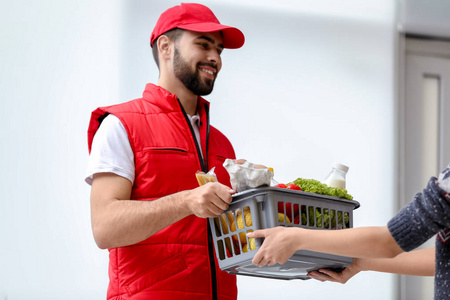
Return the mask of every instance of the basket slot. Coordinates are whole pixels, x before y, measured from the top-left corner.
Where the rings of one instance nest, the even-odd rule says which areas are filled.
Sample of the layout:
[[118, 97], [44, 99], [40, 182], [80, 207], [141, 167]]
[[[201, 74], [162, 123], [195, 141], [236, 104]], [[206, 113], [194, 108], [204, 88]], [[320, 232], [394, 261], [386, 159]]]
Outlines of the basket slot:
[[227, 214], [226, 222], [227, 222], [230, 233], [236, 231], [236, 223], [235, 212], [233, 211], [229, 211]]
[[308, 206], [308, 211], [307, 209], [308, 214], [307, 221], [308, 219], [308, 224], [310, 227], [314, 227], [315, 223], [315, 214], [314, 207], [312, 206]]
[[344, 228], [350, 228], [350, 216], [348, 212], [344, 212]]
[[335, 229], [337, 228], [336, 221], [336, 212], [335, 210], [331, 210], [330, 213], [330, 223], [331, 229]]
[[293, 211], [293, 207], [292, 203], [286, 203], [286, 207], [285, 222], [288, 223], [292, 223], [294, 217], [293, 216], [295, 215]]
[[329, 209], [325, 208], [323, 210], [323, 228], [325, 229], [329, 229], [330, 227], [330, 216]]
[[215, 229], [216, 237], [218, 237], [222, 236], [222, 230], [223, 230], [220, 225], [219, 217], [215, 217], [214, 219], [215, 227], [214, 225]]
[[346, 227], [346, 223], [347, 223], [344, 218], [344, 213], [342, 211], [338, 211], [338, 215], [337, 219], [338, 223], [338, 227], [336, 228], [341, 229], [347, 228]]
[[316, 218], [315, 216], [316, 223], [316, 227], [321, 228], [323, 228], [323, 220], [322, 209], [320, 207], [316, 207], [315, 211], [316, 213]]
[[225, 243], [226, 247], [227, 257], [229, 257], [229, 258], [233, 256], [232, 247], [231, 239], [228, 237], [225, 238]]
[[300, 223], [301, 218], [299, 217], [301, 213], [300, 209], [300, 205], [295, 203], [295, 204], [292, 205], [293, 213], [292, 212], [293, 219], [291, 219], [291, 222], [296, 225], [299, 225]]
[[235, 255], [239, 255], [241, 253], [239, 244], [239, 240], [238, 235], [234, 234], [233, 236], [232, 234], [232, 244], [233, 254]]
[[338, 217], [337, 218], [338, 225], [337, 228], [339, 229], [343, 229], [344, 225], [343, 224], [343, 215], [342, 211], [338, 211], [337, 214]]
[[247, 206], [243, 208], [244, 212], [244, 218], [245, 222], [244, 222], [246, 227], [251, 227], [253, 223], [252, 222], [252, 214], [249, 206]]
[[219, 258], [220, 260], [224, 260], [225, 258], [225, 253], [224, 249], [223, 240], [218, 240], [216, 244], [217, 244], [216, 246], [219, 254]]
[[307, 218], [306, 207], [305, 205], [301, 205], [301, 215], [300, 219], [301, 221], [301, 225], [306, 226], [307, 224], [307, 220], [308, 220]]
[[[256, 250], [255, 239], [253, 238], [247, 238], [245, 234], [244, 235], [246, 238], [246, 243], [242, 245], [242, 251], [245, 253], [247, 253], [249, 250], [252, 251]], [[247, 233], [254, 232], [251, 229], [247, 231]]]
[[234, 212], [230, 227], [232, 232], [237, 232], [235, 231], [239, 228], [241, 228], [242, 220], [242, 210], [239, 208]]

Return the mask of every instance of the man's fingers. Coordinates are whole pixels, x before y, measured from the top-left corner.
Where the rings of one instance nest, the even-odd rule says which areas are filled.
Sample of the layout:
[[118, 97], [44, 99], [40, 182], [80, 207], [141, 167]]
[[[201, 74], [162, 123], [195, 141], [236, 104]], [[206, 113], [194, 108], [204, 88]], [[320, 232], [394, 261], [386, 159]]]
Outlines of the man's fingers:
[[197, 199], [193, 203], [192, 209], [193, 213], [199, 217], [205, 218], [206, 217], [216, 217], [223, 213], [229, 206], [232, 201], [232, 195], [236, 192], [227, 186], [217, 182], [209, 182], [196, 189], [198, 193]]

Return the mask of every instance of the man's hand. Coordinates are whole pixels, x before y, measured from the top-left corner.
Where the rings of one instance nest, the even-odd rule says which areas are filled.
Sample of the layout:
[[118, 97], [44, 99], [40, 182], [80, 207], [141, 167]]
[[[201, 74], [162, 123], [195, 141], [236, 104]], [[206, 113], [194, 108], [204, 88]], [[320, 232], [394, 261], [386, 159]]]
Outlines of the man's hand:
[[223, 213], [227, 209], [232, 200], [232, 195], [236, 192], [229, 187], [217, 182], [210, 182], [206, 184], [197, 188], [186, 192], [187, 193], [186, 197], [185, 202], [190, 212], [198, 217], [204, 218], [211, 217], [216, 217]]

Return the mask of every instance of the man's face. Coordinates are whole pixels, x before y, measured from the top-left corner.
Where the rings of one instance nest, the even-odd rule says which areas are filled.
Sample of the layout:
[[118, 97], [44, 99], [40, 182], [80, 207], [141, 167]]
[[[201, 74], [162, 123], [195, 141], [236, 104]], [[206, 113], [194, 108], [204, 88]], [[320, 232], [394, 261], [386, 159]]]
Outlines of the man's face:
[[174, 58], [173, 63], [175, 76], [192, 92], [196, 95], [207, 95], [211, 93], [213, 89], [214, 83], [218, 73], [221, 69], [222, 63], [220, 55], [223, 49], [221, 33], [202, 33], [186, 31], [180, 39], [175, 45], [174, 50]]

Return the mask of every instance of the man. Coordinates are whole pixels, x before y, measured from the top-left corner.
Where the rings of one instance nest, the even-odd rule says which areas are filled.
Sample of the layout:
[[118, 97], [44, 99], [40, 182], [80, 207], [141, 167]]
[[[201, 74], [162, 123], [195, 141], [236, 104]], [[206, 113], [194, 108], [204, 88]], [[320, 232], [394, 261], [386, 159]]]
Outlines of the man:
[[[91, 197], [91, 218], [94, 238], [99, 248], [110, 250], [108, 299], [237, 299], [236, 277], [218, 269], [207, 218], [217, 216], [227, 209], [234, 191], [230, 188], [229, 176], [222, 164], [226, 158], [235, 158], [234, 150], [226, 137], [209, 124], [209, 103], [200, 96], [211, 93], [216, 77], [222, 66], [221, 55], [223, 48], [240, 48], [244, 43], [244, 35], [236, 28], [222, 25], [209, 8], [199, 4], [186, 3], [169, 9], [160, 16], [151, 36], [151, 44], [160, 75], [157, 85], [147, 84], [142, 97], [122, 104], [99, 108], [92, 113], [88, 134], [90, 156], [87, 181], [92, 184]], [[210, 183], [199, 187], [194, 173], [199, 170], [206, 172], [214, 167], [219, 183]]]

